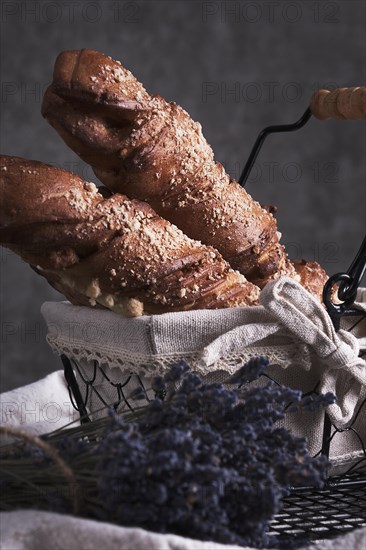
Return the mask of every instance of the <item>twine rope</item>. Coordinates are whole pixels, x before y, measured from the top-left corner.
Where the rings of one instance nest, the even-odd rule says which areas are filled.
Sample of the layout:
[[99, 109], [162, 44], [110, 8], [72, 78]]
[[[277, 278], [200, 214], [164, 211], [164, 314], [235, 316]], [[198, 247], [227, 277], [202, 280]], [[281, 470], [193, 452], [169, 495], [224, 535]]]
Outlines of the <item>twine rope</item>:
[[70, 500], [72, 504], [74, 514], [78, 516], [80, 509], [80, 488], [73, 471], [70, 467], [61, 457], [57, 450], [51, 445], [39, 437], [19, 428], [8, 426], [0, 426], [0, 434], [10, 435], [37, 446], [50, 456], [60, 469], [70, 488]]

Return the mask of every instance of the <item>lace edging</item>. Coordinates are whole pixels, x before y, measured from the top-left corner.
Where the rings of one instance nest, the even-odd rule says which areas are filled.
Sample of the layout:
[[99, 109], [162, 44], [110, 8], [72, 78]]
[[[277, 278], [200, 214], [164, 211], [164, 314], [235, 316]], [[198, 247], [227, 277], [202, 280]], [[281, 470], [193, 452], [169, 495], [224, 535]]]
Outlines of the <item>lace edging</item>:
[[47, 340], [53, 350], [59, 354], [65, 354], [68, 358], [78, 361], [96, 362], [101, 366], [106, 365], [110, 368], [118, 368], [123, 371], [155, 375], [163, 374], [181, 359], [185, 359], [191, 365], [192, 369], [204, 375], [220, 370], [232, 374], [245, 362], [255, 355], [268, 356], [272, 363], [277, 364], [283, 368], [287, 368], [295, 362], [306, 370], [310, 369], [311, 363], [308, 351], [303, 346], [301, 355], [297, 345], [249, 347], [245, 348], [239, 352], [229, 354], [208, 366], [202, 363], [200, 352], [190, 352], [153, 355], [139, 354], [132, 353], [125, 350], [119, 350], [118, 355], [111, 352], [103, 353], [78, 346], [71, 347], [69, 343], [47, 336]]

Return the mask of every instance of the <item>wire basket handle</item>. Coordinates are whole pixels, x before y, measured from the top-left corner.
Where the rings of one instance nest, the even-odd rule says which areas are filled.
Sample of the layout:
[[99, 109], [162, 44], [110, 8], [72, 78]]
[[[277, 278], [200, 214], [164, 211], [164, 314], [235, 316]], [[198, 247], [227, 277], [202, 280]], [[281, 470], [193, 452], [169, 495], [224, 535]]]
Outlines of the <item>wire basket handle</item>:
[[[258, 135], [238, 182], [244, 188], [256, 159], [267, 136], [274, 133], [290, 132], [298, 130], [304, 126], [313, 115], [320, 120], [332, 119], [351, 120], [359, 120], [366, 119], [366, 87], [352, 87], [350, 88], [338, 88], [332, 91], [322, 89], [314, 93], [309, 106], [300, 119], [293, 123], [269, 126], [263, 129]], [[337, 331], [340, 324], [340, 316], [347, 314], [355, 314], [360, 312], [350, 309], [356, 297], [357, 289], [366, 270], [366, 236], [357, 254], [347, 273], [338, 273], [329, 279], [324, 288], [323, 299], [329, 314]], [[332, 292], [334, 284], [340, 284], [338, 294], [343, 303], [335, 304], [332, 300]]]
[[351, 120], [357, 120], [366, 119], [366, 87], [352, 87], [348, 88], [338, 88], [333, 91], [323, 89], [314, 93], [311, 99], [310, 109], [313, 115], [320, 120], [334, 119]]

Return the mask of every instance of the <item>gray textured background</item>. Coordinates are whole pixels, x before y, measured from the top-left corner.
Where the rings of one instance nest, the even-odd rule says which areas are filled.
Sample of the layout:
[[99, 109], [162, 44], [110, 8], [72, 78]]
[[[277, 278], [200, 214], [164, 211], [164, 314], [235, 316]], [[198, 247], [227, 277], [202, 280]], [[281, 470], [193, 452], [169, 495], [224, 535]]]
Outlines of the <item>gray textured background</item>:
[[[50, 81], [55, 57], [63, 49], [94, 48], [117, 58], [139, 78], [150, 92], [156, 92], [184, 106], [193, 118], [200, 121], [216, 155], [232, 175], [238, 177], [257, 133], [268, 124], [292, 122], [302, 114], [314, 90], [326, 86], [352, 86], [365, 84], [365, 2], [348, 0], [331, 2], [301, 1], [230, 2], [156, 1], [143, 2], [85, 1], [7, 1], [2, 3], [1, 153], [33, 158], [73, 170], [88, 179], [94, 179], [90, 169], [77, 159], [40, 115], [42, 91]], [[259, 158], [248, 189], [258, 201], [279, 205], [278, 222], [291, 257], [320, 261], [330, 274], [347, 268], [361, 241], [365, 226], [365, 126], [363, 122], [313, 121], [296, 134], [270, 137]], [[8, 389], [34, 380], [60, 367], [60, 363], [45, 343], [45, 329], [39, 310], [44, 300], [59, 300], [63, 298], [12, 254], [0, 248], [2, 305], [2, 390]]]

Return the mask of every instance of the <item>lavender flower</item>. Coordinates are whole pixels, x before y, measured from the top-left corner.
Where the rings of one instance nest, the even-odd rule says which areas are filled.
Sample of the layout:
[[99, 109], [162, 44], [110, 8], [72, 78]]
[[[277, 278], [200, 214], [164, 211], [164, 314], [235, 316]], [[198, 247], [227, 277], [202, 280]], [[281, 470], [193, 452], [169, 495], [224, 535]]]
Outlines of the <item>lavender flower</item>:
[[162, 376], [158, 376], [152, 379], [152, 389], [158, 397], [164, 398], [166, 394], [167, 390], [166, 384]]
[[[134, 424], [132, 434], [124, 431], [106, 435], [98, 450], [99, 500], [103, 505], [98, 517], [131, 526], [135, 525], [161, 532], [172, 532], [205, 540], [215, 540], [226, 543], [263, 546], [270, 543], [266, 535], [271, 517], [279, 511], [282, 497], [289, 493], [293, 485], [313, 484], [320, 487], [325, 479], [327, 461], [322, 457], [315, 459], [308, 457], [305, 439], [293, 437], [286, 429], [276, 427], [275, 423], [285, 416], [287, 403], [292, 402], [301, 408], [302, 393], [270, 382], [263, 387], [242, 386], [244, 380], [251, 380], [267, 368], [269, 362], [265, 357], [249, 361], [237, 374], [229, 379], [230, 383], [240, 383], [239, 387], [230, 389], [220, 384], [207, 384], [195, 373], [187, 372], [186, 364], [181, 362], [163, 379], [158, 379], [157, 387], [164, 382], [178, 383], [178, 387], [168, 394], [164, 401], [157, 399], [149, 404], [144, 417]], [[311, 401], [311, 405], [331, 402], [329, 396]], [[310, 406], [307, 398], [304, 407]]]
[[326, 407], [334, 403], [336, 399], [333, 393], [327, 392], [329, 393], [318, 395], [314, 393], [304, 396], [300, 402], [291, 404], [287, 409], [288, 412], [295, 412], [299, 410], [315, 411], [322, 407]]
[[165, 374], [163, 378], [165, 382], [178, 382], [182, 378], [184, 374], [190, 370], [190, 368], [188, 364], [183, 359], [180, 361], [169, 370], [167, 374]]
[[259, 357], [255, 357], [250, 359], [245, 365], [240, 368], [231, 376], [226, 380], [226, 384], [242, 384], [251, 382], [257, 379], [268, 369], [269, 363], [269, 358], [261, 356]]
[[[207, 384], [182, 361], [163, 377], [153, 379], [152, 388], [158, 397], [148, 403], [143, 413], [119, 417], [112, 408], [103, 425], [103, 433], [91, 423], [69, 435], [59, 435], [49, 438], [73, 470], [82, 489], [84, 515], [127, 526], [136, 526], [163, 533], [169, 532], [204, 540], [260, 547], [274, 545], [274, 540], [266, 535], [271, 519], [281, 509], [281, 500], [296, 485], [322, 486], [326, 475], [327, 460], [323, 457], [311, 458], [307, 452], [305, 439], [293, 436], [285, 429], [278, 426], [277, 422], [293, 411], [313, 409], [333, 403], [334, 397], [330, 395], [303, 398], [301, 392], [270, 382], [261, 387], [244, 385], [265, 372], [269, 363], [265, 357], [251, 360], [227, 380], [229, 387], [217, 383]], [[54, 480], [55, 464], [42, 454], [34, 462], [34, 471], [29, 469], [30, 455], [24, 458], [33, 487], [37, 478], [42, 487], [47, 476]], [[51, 490], [36, 504], [47, 509], [67, 511], [68, 499]], [[24, 492], [19, 471], [16, 476], [0, 478], [0, 482], [12, 496], [19, 491], [22, 504]], [[135, 400], [145, 392], [139, 388], [133, 392]]]

